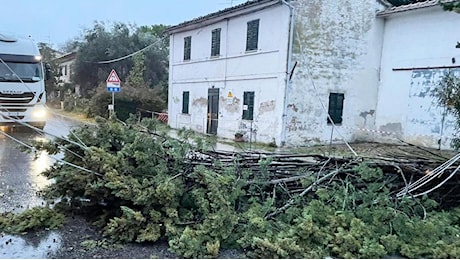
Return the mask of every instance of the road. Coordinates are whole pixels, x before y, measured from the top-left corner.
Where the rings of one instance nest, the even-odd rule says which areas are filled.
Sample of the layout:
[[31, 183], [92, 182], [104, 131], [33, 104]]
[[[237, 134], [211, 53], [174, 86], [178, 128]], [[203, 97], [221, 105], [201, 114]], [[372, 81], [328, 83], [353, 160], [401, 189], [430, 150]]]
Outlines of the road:
[[[6, 136], [0, 131], [0, 212], [10, 211], [13, 212], [20, 212], [28, 208], [42, 204], [44, 202], [37, 195], [38, 191], [46, 186], [49, 182], [45, 177], [39, 174], [53, 164], [55, 160], [43, 152], [36, 154], [23, 151], [25, 147], [18, 142]], [[53, 116], [48, 121], [44, 130], [51, 135], [43, 135], [28, 129], [16, 129], [7, 133], [13, 137], [24, 143], [29, 144], [34, 140], [42, 140], [54, 137], [51, 136], [66, 136], [71, 128], [78, 124], [77, 122], [62, 118], [58, 116]]]
[[[37, 154], [24, 152], [24, 147], [20, 142], [29, 144], [34, 140], [42, 140], [59, 137], [66, 137], [71, 128], [77, 126], [78, 122], [57, 116], [53, 116], [48, 121], [44, 130], [49, 134], [43, 135], [32, 130], [24, 128], [16, 129], [6, 132], [11, 138], [0, 132], [0, 212], [21, 212], [28, 208], [40, 205], [45, 202], [36, 193], [51, 182], [39, 173], [51, 166], [56, 161], [44, 152]], [[33, 243], [19, 236], [14, 236], [6, 234], [2, 234], [0, 238], [0, 258], [38, 258], [40, 259], [47, 258], [48, 254], [57, 250], [61, 244], [61, 236], [57, 233], [53, 231], [40, 239], [38, 243]]]

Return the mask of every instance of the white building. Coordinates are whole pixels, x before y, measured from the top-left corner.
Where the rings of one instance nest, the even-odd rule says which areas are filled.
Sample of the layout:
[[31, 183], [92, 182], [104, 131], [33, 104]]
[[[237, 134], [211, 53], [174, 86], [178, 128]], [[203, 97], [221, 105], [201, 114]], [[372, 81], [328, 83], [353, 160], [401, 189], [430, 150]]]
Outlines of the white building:
[[448, 148], [455, 130], [455, 118], [451, 115], [444, 116], [444, 109], [437, 106], [430, 95], [431, 91], [437, 86], [441, 76], [449, 71], [458, 71], [460, 67], [460, 49], [454, 48], [460, 37], [460, 14], [443, 11], [436, 1], [431, 0], [410, 5], [390, 8], [376, 15], [385, 21], [384, 42], [382, 50], [381, 77], [376, 114], [376, 127], [380, 130], [398, 133], [400, 138], [409, 142], [427, 146], [438, 147], [438, 140], [443, 148]]
[[59, 67], [60, 71], [60, 74], [58, 80], [60, 85], [62, 85], [66, 83], [71, 83], [71, 76], [73, 72], [73, 67], [76, 60], [76, 52], [74, 51], [62, 55], [58, 57], [54, 60]]
[[[387, 5], [387, 1], [365, 0], [297, 0], [288, 2], [279, 0], [255, 0], [189, 21], [170, 28], [169, 125], [174, 128], [187, 128], [232, 139], [236, 132], [242, 132], [247, 140], [296, 146], [345, 141], [394, 141], [398, 139], [435, 147], [442, 134], [443, 144], [448, 145], [449, 136], [453, 134], [453, 119], [443, 116], [442, 109], [436, 108], [430, 95], [421, 96], [420, 88], [432, 88], [445, 69], [453, 68], [452, 59], [459, 52], [454, 48], [459, 34], [455, 25], [460, 22], [460, 15], [446, 12], [434, 1], [395, 7]], [[426, 69], [436, 66], [436, 72]]]

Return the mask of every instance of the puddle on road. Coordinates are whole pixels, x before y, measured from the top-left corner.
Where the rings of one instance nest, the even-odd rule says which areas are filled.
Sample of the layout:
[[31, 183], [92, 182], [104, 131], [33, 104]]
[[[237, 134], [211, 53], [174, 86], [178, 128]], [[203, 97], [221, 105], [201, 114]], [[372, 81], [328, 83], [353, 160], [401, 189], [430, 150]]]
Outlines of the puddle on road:
[[51, 254], [56, 252], [60, 248], [61, 244], [61, 236], [55, 232], [51, 232], [41, 238], [38, 237], [34, 238], [28, 238], [8, 235], [2, 234], [0, 238], [0, 258], [16, 258], [39, 259], [48, 258]]
[[[27, 209], [37, 206], [45, 206], [45, 201], [37, 194], [52, 182], [40, 173], [47, 169], [54, 163], [54, 159], [50, 158], [44, 151], [33, 154], [28, 154], [20, 150], [16, 144], [10, 140], [0, 138], [1, 143], [0, 148], [0, 212], [7, 212], [20, 213]], [[54, 231], [48, 231], [37, 236], [32, 232], [27, 235], [22, 235], [18, 236], [0, 233], [0, 259], [6, 258], [15, 259], [19, 258], [26, 259], [37, 259], [50, 258], [61, 246], [62, 239], [60, 234]], [[41, 138], [28, 134], [24, 134], [17, 137], [28, 143], [32, 140], [38, 140]]]
[[[50, 167], [55, 161], [44, 151], [37, 152], [36, 154], [28, 154], [12, 149], [8, 156], [7, 160], [0, 160], [1, 167], [0, 168], [0, 212], [8, 212], [19, 213], [27, 209], [38, 206], [43, 206], [47, 203], [39, 196], [39, 192], [54, 181], [48, 179], [43, 175], [41, 173]], [[59, 154], [56, 157], [58, 158], [63, 155]], [[1, 150], [0, 152], [0, 156], [2, 156]]]

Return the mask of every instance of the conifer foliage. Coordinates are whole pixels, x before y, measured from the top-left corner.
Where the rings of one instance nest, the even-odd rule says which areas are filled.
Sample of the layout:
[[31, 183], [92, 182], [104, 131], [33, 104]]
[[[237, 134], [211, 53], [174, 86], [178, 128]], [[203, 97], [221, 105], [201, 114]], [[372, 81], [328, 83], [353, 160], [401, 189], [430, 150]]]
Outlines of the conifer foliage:
[[205, 156], [214, 142], [194, 136], [190, 131], [181, 131], [178, 138], [169, 137], [166, 132], [156, 131], [158, 124], [150, 119], [136, 125], [131, 119], [126, 126], [109, 120], [99, 119], [97, 127], [84, 127], [76, 130], [68, 137], [80, 145], [61, 142], [36, 146], [56, 153], [58, 144], [64, 146], [64, 159], [92, 172], [57, 163], [43, 174], [54, 181], [44, 194], [48, 200], [61, 199], [57, 209], [67, 209], [91, 217], [102, 229], [105, 237], [121, 242], [144, 242], [168, 241], [171, 251], [182, 257], [193, 258], [216, 257], [222, 248], [234, 248], [246, 253], [246, 257], [265, 258], [322, 258], [328, 256], [342, 258], [379, 258], [392, 255], [413, 258], [460, 258], [459, 222], [460, 212], [457, 208], [444, 212], [439, 210], [436, 202], [427, 197], [397, 199], [392, 196], [394, 189], [388, 176], [379, 168], [373, 168], [362, 162], [356, 162], [342, 172], [340, 166], [327, 178], [319, 178], [317, 173], [301, 167], [294, 170], [306, 176], [296, 183], [306, 192], [294, 192], [280, 182], [270, 181], [271, 172], [266, 168], [273, 163], [268, 159], [260, 159], [258, 172], [239, 166], [237, 154], [233, 164], [216, 160], [211, 163], [196, 163]]

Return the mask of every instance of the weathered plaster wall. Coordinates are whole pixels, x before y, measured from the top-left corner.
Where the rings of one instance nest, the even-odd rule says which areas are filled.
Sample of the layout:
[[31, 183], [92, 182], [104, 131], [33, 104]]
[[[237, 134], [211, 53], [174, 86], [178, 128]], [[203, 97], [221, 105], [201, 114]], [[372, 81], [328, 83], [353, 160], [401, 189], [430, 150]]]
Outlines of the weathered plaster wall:
[[[289, 8], [285, 5], [276, 2], [275, 6], [192, 30], [171, 35], [170, 40], [170, 49], [169, 116], [169, 126], [176, 128], [189, 128], [201, 132], [206, 132], [207, 116], [208, 89], [213, 87], [219, 89], [219, 110], [217, 135], [221, 137], [232, 138], [237, 131], [245, 132], [245, 139], [260, 142], [268, 142], [280, 140], [284, 102], [283, 103], [286, 72], [289, 20]], [[258, 49], [257, 51], [246, 52], [246, 32], [247, 22], [256, 19], [260, 19]], [[243, 108], [243, 96], [245, 91], [253, 91], [255, 94], [254, 121], [242, 120]], [[221, 28], [221, 51], [219, 57], [210, 57], [211, 47], [211, 31], [216, 28]], [[183, 39], [188, 36], [192, 36], [191, 60], [183, 62]], [[190, 91], [190, 105], [189, 114], [182, 114], [182, 91]]]
[[[452, 135], [455, 130], [455, 119], [452, 114], [447, 113], [446, 109], [438, 105], [432, 95], [433, 90], [437, 87], [443, 76], [448, 73], [448, 69], [436, 69], [432, 70], [413, 70], [409, 91], [409, 95], [408, 112], [405, 119], [406, 123], [405, 125], [406, 129], [404, 136], [408, 141], [425, 146], [436, 146], [440, 139], [442, 147], [449, 147]], [[459, 75], [460, 70], [454, 68], [451, 72], [456, 71], [456, 74]]]
[[383, 21], [375, 18], [376, 11], [382, 8], [375, 0], [340, 0], [334, 1], [312, 0], [298, 0], [294, 2], [296, 7], [295, 30], [293, 61], [298, 63], [292, 83], [289, 87], [287, 110], [286, 141], [287, 145], [306, 145], [329, 142], [331, 137], [332, 126], [327, 124], [327, 115], [329, 92], [345, 93], [343, 117], [343, 123], [335, 129], [332, 138], [336, 140], [344, 139], [348, 141], [364, 140], [370, 138], [370, 133], [358, 130], [361, 128], [372, 129], [374, 125], [381, 49], [383, 30]]
[[[386, 136], [377, 136], [383, 141], [394, 141], [400, 138], [411, 143], [439, 148], [438, 142], [441, 138], [441, 148], [449, 148], [450, 138], [454, 132], [453, 120], [451, 116], [443, 117], [444, 110], [438, 107], [431, 96], [430, 91], [435, 88], [446, 69], [425, 69], [429, 67], [456, 66], [452, 62], [452, 57], [458, 56], [459, 50], [455, 48], [459, 33], [460, 15], [443, 11], [441, 7], [437, 6], [389, 16], [385, 18], [385, 29], [381, 71], [381, 84], [379, 88], [379, 98], [376, 115], [376, 126], [378, 130], [391, 132]], [[423, 68], [413, 70], [410, 68]]]

